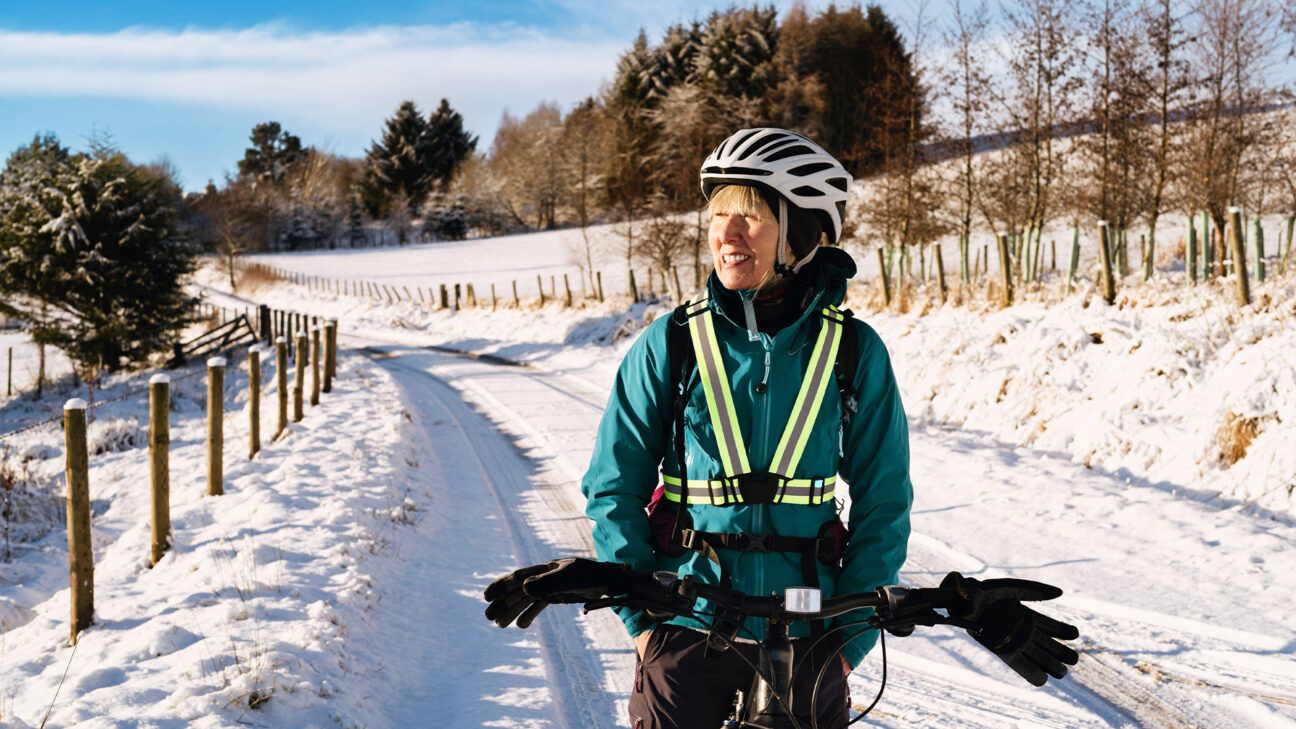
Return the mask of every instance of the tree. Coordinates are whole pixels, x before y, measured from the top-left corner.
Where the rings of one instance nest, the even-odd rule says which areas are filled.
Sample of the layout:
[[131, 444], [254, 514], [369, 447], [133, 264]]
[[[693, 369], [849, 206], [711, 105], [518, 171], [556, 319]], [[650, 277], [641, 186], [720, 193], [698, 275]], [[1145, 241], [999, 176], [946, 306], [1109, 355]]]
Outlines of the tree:
[[445, 192], [458, 169], [476, 148], [477, 137], [464, 131], [462, 115], [453, 109], [444, 97], [435, 111], [430, 115], [426, 129], [428, 157], [428, 174], [437, 191]]
[[975, 138], [982, 130], [990, 100], [990, 79], [979, 51], [989, 23], [987, 8], [983, 0], [979, 0], [969, 8], [964, 7], [962, 0], [950, 0], [951, 19], [945, 38], [946, 45], [953, 53], [941, 79], [954, 113], [954, 129], [951, 135], [959, 162], [951, 187], [956, 207], [957, 224], [960, 236], [960, 272], [963, 283], [970, 283], [970, 253], [972, 225], [976, 208], [978, 187]]
[[502, 198], [521, 220], [534, 215], [536, 228], [552, 228], [556, 225], [559, 205], [567, 190], [563, 152], [560, 140], [562, 133], [562, 113], [555, 102], [542, 102], [521, 120], [505, 112], [492, 145], [490, 163], [502, 183]]
[[650, 87], [647, 82], [647, 70], [651, 64], [651, 54], [645, 34], [641, 31], [632, 47], [618, 59], [616, 77], [606, 93], [605, 105], [611, 120], [609, 143], [611, 152], [606, 158], [607, 169], [603, 176], [606, 200], [625, 226], [625, 254], [627, 269], [632, 264], [634, 250], [634, 222], [648, 201], [652, 191], [650, 161], [654, 132], [648, 113], [650, 109]]
[[694, 76], [709, 95], [733, 105], [728, 109], [731, 123], [742, 126], [757, 126], [763, 123], [760, 113], [762, 101], [774, 83], [774, 61], [779, 35], [776, 8], [756, 6], [712, 13], [702, 32], [694, 64]]
[[[843, 10], [830, 6], [811, 21], [799, 71], [803, 77], [816, 76], [824, 85], [823, 137], [817, 141], [834, 153], [855, 176], [861, 177], [876, 171], [881, 162], [880, 151], [902, 143], [909, 125], [889, 128], [883, 120], [904, 120], [910, 101], [880, 91], [889, 76], [912, 77], [913, 71], [898, 29], [879, 7], [871, 6], [864, 12], [857, 6]], [[891, 89], [918, 88], [915, 83], [891, 83]]]
[[825, 84], [818, 73], [810, 69], [808, 55], [813, 36], [810, 18], [802, 4], [797, 2], [786, 14], [779, 30], [779, 40], [773, 64], [774, 83], [765, 97], [763, 115], [772, 125], [799, 132], [813, 139], [822, 141], [824, 137], [824, 118], [827, 108]]
[[49, 135], [12, 154], [0, 176], [0, 291], [5, 292], [3, 309], [34, 322], [33, 340], [60, 348], [86, 372], [102, 367], [111, 370], [145, 362], [151, 353], [168, 350], [176, 333], [187, 321], [195, 301], [182, 288], [182, 279], [194, 269], [197, 248], [177, 233], [177, 218], [181, 200], [179, 185], [150, 168], [133, 164], [122, 153], [102, 142], [94, 142], [89, 153], [70, 153]]
[[589, 227], [597, 212], [598, 192], [601, 188], [602, 159], [607, 155], [608, 135], [608, 119], [604, 109], [592, 96], [576, 105], [563, 122], [561, 146], [565, 153], [566, 178], [571, 181], [569, 198], [575, 220], [581, 231], [581, 241], [575, 256], [579, 267], [587, 277], [591, 289], [595, 288], [594, 271], [595, 245], [589, 233]]
[[413, 101], [407, 100], [401, 103], [393, 116], [386, 120], [382, 140], [373, 142], [366, 156], [366, 202], [371, 216], [377, 218], [385, 217], [389, 214], [392, 200], [399, 195], [411, 210], [416, 209], [430, 191], [434, 178], [431, 172], [430, 138], [427, 123]]
[[280, 124], [275, 120], [255, 125], [250, 136], [253, 146], [246, 150], [243, 159], [238, 162], [239, 175], [277, 183], [297, 163], [304, 159], [306, 153], [299, 138], [282, 129]]

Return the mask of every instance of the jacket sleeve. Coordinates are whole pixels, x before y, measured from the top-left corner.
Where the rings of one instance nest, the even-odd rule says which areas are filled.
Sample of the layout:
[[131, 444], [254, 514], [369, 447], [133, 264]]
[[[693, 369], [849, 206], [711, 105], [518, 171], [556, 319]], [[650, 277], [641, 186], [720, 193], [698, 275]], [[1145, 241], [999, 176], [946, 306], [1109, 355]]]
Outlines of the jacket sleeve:
[[[669, 317], [662, 317], [649, 326], [631, 348], [621, 363], [605, 410], [600, 423], [590, 465], [582, 481], [581, 489], [587, 499], [586, 514], [594, 523], [592, 536], [599, 561], [626, 563], [636, 570], [653, 571], [656, 566], [645, 509], [658, 482], [658, 468], [667, 445], [670, 421], [668, 360], [666, 334]], [[653, 626], [652, 622], [641, 612], [619, 607], [617, 612], [632, 637]]]
[[[848, 483], [851, 500], [848, 520], [849, 540], [837, 589], [839, 594], [867, 591], [896, 582], [899, 570], [905, 560], [910, 529], [910, 509], [913, 497], [909, 469], [909, 450], [907, 420], [886, 348], [874, 329], [857, 320], [860, 355], [855, 379], [857, 410], [844, 433], [839, 471]], [[877, 631], [869, 631], [847, 644], [842, 653], [853, 666], [857, 665], [878, 640]], [[859, 620], [870, 613], [855, 612], [836, 618], [834, 626]], [[859, 630], [847, 628], [842, 631], [843, 639], [850, 640]]]

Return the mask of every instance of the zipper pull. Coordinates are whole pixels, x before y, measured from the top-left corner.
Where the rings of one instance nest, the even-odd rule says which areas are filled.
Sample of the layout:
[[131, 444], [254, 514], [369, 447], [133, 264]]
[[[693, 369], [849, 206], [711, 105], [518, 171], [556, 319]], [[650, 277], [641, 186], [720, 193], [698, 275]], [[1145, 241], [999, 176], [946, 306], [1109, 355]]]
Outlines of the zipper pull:
[[767, 384], [771, 366], [771, 350], [767, 347], [764, 351], [764, 371], [762, 381], [756, 385], [755, 392], [759, 394], [764, 394], [767, 390]]

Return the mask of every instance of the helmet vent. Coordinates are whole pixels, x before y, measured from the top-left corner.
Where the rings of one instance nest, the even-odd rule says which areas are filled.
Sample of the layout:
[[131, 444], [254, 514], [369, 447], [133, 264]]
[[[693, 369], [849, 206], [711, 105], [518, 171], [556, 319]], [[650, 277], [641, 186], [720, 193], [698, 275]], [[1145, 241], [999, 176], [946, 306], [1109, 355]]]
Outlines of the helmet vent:
[[824, 195], [823, 191], [817, 188], [810, 186], [801, 186], [791, 190], [792, 194], [804, 197], [820, 197]]
[[815, 162], [802, 165], [789, 170], [787, 173], [793, 176], [802, 177], [806, 176], [835, 167], [835, 165], [829, 162]]
[[764, 149], [778, 143], [789, 143], [795, 140], [789, 136], [783, 135], [772, 134], [752, 146], [748, 149], [744, 151], [738, 160], [744, 160], [755, 155]]
[[849, 180], [845, 178], [835, 177], [827, 180], [828, 184], [844, 192], [847, 192], [849, 188]]
[[814, 151], [808, 147], [802, 144], [797, 144], [777, 151], [766, 158], [766, 161], [773, 162], [801, 155], [815, 155]]
[[736, 136], [732, 138], [723, 146], [727, 147], [722, 153], [722, 155], [732, 154], [746, 141], [763, 130], [761, 129], [754, 129], [745, 134], [740, 136]]
[[713, 166], [702, 169], [702, 173], [708, 175], [735, 175], [758, 176], [768, 176], [773, 173], [769, 170], [738, 166], [734, 166], [725, 168]]

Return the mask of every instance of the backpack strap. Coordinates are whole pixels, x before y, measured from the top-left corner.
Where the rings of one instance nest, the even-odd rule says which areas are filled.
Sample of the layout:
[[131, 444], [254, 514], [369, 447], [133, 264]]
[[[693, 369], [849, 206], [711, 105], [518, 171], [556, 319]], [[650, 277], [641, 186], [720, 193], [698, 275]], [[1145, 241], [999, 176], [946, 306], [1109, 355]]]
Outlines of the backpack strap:
[[858, 367], [859, 353], [859, 341], [858, 332], [853, 321], [853, 314], [848, 308], [839, 311], [844, 317], [841, 323], [841, 342], [838, 349], [834, 367], [837, 384], [841, 398], [842, 410], [842, 426], [844, 431], [858, 407], [854, 382]]
[[[674, 437], [674, 451], [682, 484], [688, 484], [687, 474], [685, 439], [685, 413], [690, 393], [689, 377], [696, 365], [695, 353], [692, 345], [688, 323], [691, 308], [698, 308], [686, 301], [674, 310], [667, 328], [668, 365], [670, 376], [670, 389], [673, 398], [672, 409]], [[669, 539], [671, 545], [682, 541], [680, 527], [682, 515], [687, 508], [686, 502], [677, 505]], [[705, 305], [699, 310], [707, 311]]]

